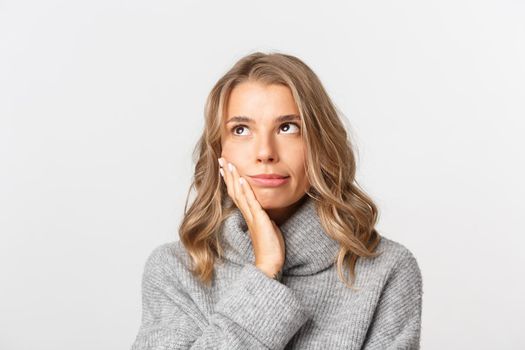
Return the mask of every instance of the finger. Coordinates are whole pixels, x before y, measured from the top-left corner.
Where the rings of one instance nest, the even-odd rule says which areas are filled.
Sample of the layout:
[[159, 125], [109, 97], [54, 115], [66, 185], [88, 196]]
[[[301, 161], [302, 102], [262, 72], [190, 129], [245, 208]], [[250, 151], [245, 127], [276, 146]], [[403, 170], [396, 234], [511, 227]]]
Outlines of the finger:
[[239, 181], [241, 177], [240, 176], [235, 165], [230, 163], [232, 166], [231, 174], [232, 176], [232, 181], [236, 198], [239, 204], [239, 208], [243, 213], [248, 221], [251, 221], [253, 216], [244, 194], [244, 188]]
[[236, 171], [234, 164], [230, 162], [228, 162], [227, 165], [227, 171], [230, 178], [230, 183], [232, 187], [232, 190], [236, 199], [238, 199], [238, 181], [235, 177]]
[[256, 198], [252, 188], [248, 181], [245, 181], [244, 186], [243, 184], [244, 195], [252, 213], [254, 214], [258, 212], [259, 210], [263, 210], [260, 204]]
[[221, 169], [220, 174], [221, 172], [222, 177], [227, 188], [227, 192], [229, 196], [233, 201], [236, 205], [234, 196], [230, 182], [231, 175], [227, 169], [227, 163], [226, 159], [223, 158], [219, 158], [220, 161], [219, 164], [222, 162]]
[[227, 187], [227, 190], [228, 194], [235, 203], [236, 204], [235, 196], [232, 185], [231, 180], [231, 174], [228, 170], [228, 166], [227, 165], [228, 163], [226, 159], [222, 158], [221, 159], [222, 161], [224, 166], [222, 167], [223, 171], [223, 178]]
[[223, 167], [221, 164], [222, 160], [222, 158], [220, 158], [218, 159], [219, 163], [219, 173], [223, 181], [226, 183], [225, 174]]
[[241, 191], [241, 195], [242, 199], [241, 200], [243, 204], [244, 210], [249, 219], [249, 221], [253, 221], [254, 213], [251, 208], [251, 207], [248, 202], [248, 200], [246, 196], [246, 192], [250, 190], [247, 188], [249, 185], [246, 180], [242, 177], [238, 178], [243, 180], [243, 184], [239, 183], [239, 186]]

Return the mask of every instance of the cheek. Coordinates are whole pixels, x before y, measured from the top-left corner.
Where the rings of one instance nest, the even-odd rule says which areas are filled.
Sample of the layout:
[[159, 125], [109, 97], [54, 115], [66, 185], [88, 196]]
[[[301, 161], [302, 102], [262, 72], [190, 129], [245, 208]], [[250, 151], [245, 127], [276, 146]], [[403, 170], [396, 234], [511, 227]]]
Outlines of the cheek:
[[241, 176], [246, 176], [245, 167], [245, 163], [249, 158], [249, 152], [243, 149], [237, 145], [232, 145], [231, 143], [225, 142], [222, 149], [221, 153], [221, 157], [223, 157], [226, 161], [231, 163], [235, 165], [238, 171]]
[[221, 156], [232, 162], [237, 158], [239, 158], [242, 152], [241, 151], [240, 147], [236, 147], [230, 142], [226, 142], [222, 144], [222, 147]]
[[306, 183], [308, 182], [306, 175], [305, 165], [303, 160], [302, 158], [298, 159], [297, 158], [290, 161], [290, 168], [293, 173], [294, 179], [294, 180], [298, 186], [302, 186]]
[[310, 185], [308, 179], [304, 170], [302, 170], [300, 174], [298, 176], [296, 180], [297, 182], [297, 187], [302, 190], [303, 190], [307, 189]]

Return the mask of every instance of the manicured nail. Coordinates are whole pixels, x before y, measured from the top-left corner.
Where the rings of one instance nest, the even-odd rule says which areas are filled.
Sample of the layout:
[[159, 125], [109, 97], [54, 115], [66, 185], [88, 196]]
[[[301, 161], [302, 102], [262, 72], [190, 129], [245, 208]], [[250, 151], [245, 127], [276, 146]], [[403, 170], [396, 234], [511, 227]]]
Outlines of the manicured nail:
[[239, 178], [239, 182], [241, 186], [242, 185], [244, 184], [244, 179], [243, 178]]
[[224, 172], [222, 168], [219, 169], [219, 170], [222, 177], [224, 177]]
[[233, 165], [230, 163], [228, 163], [228, 168], [231, 173], [233, 170]]
[[221, 167], [223, 167], [223, 161], [220, 157], [218, 160], [218, 161]]

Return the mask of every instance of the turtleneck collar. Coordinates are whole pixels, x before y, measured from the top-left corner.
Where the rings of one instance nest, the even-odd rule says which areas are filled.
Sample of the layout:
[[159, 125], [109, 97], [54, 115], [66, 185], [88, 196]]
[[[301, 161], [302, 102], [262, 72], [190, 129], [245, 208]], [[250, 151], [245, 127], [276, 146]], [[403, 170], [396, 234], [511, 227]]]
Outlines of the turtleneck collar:
[[[314, 199], [306, 195], [306, 198], [287, 220], [279, 226], [285, 242], [285, 263], [283, 269], [283, 275], [312, 275], [329, 267], [334, 264], [339, 247], [339, 243], [327, 235], [322, 226], [316, 211]], [[227, 217], [222, 226], [219, 239], [224, 251], [224, 258], [234, 263], [241, 265], [248, 263], [255, 264], [255, 258], [252, 243], [244, 217], [239, 209], [235, 205], [233, 213]]]

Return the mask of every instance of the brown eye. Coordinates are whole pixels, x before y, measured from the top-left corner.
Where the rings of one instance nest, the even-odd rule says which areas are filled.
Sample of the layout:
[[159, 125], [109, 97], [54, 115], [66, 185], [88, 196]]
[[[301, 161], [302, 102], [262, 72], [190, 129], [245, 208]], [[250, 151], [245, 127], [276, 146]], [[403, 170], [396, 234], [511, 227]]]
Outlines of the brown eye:
[[[299, 131], [300, 131], [300, 128], [298, 124], [294, 123], [285, 123], [281, 125], [281, 130], [283, 126], [287, 126], [292, 125]], [[285, 131], [287, 131], [291, 128], [287, 127]], [[290, 132], [293, 133], [295, 132]]]
[[[295, 134], [300, 133], [301, 128], [300, 127], [297, 123], [288, 122], [280, 125], [279, 129], [284, 131], [286, 133], [291, 134]], [[243, 136], [242, 131], [244, 131], [244, 129], [249, 129], [246, 125], [240, 124], [234, 126], [229, 130], [236, 136]], [[294, 131], [288, 132], [290, 130], [290, 126], [292, 126], [296, 129], [295, 133]], [[241, 133], [236, 132], [240, 129]], [[283, 128], [284, 127], [287, 129], [283, 130]]]
[[235, 135], [242, 135], [235, 132], [239, 129], [244, 129], [248, 126], [244, 125], [235, 125], [235, 126], [231, 128], [231, 130], [234, 134]]

